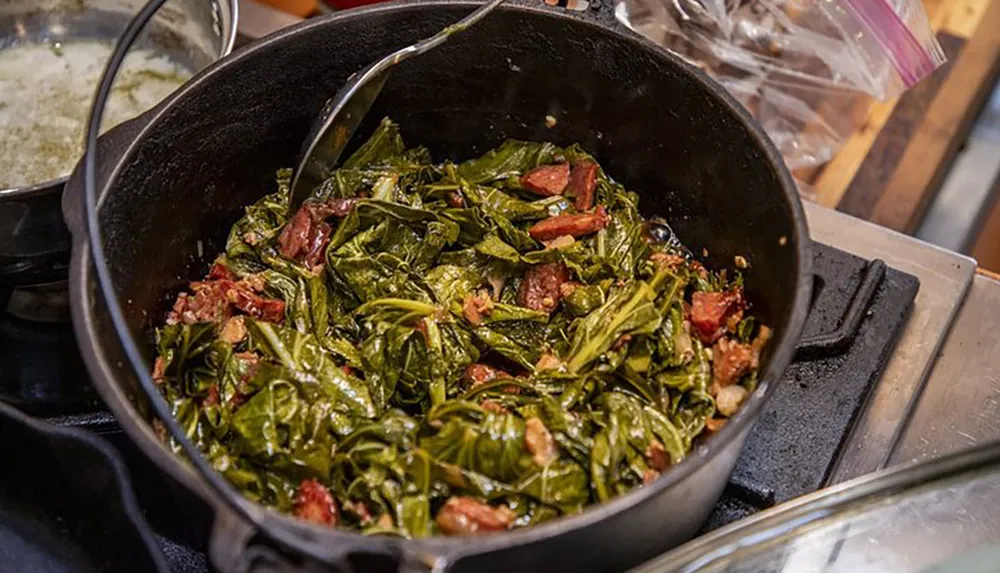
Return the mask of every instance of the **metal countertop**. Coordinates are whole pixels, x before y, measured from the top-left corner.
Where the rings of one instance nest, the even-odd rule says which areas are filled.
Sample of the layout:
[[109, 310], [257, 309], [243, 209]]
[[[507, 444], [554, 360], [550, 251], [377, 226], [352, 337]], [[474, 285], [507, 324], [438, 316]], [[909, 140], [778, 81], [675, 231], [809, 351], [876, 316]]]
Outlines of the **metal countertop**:
[[1000, 353], [990, 337], [1000, 325], [1000, 281], [984, 274], [977, 274], [975, 260], [817, 205], [806, 205], [812, 238], [866, 258], [880, 258], [898, 269], [915, 275], [922, 281], [911, 317], [861, 419], [850, 437], [829, 483], [837, 483], [912, 459], [935, 457], [1000, 437]]
[[977, 274], [931, 373], [925, 389], [905, 430], [890, 457], [890, 466], [918, 459], [926, 459], [969, 448], [985, 442], [1000, 439], [1000, 354], [995, 336], [1000, 325], [1000, 281], [984, 274]]

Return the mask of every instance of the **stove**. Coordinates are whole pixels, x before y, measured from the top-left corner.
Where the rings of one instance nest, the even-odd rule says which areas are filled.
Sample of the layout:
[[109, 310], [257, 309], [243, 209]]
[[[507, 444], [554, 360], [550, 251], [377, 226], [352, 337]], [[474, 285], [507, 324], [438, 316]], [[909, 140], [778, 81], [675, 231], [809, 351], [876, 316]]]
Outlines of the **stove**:
[[[815, 240], [815, 295], [802, 346], [747, 441], [730, 482], [703, 530], [708, 531], [785, 501], [884, 466], [921, 389], [933, 359], [971, 279], [973, 262], [826, 209], [810, 206], [807, 210]], [[209, 570], [203, 551], [211, 523], [211, 509], [150, 464], [122, 433], [111, 414], [105, 411], [87, 381], [65, 312], [62, 285], [45, 285], [1, 294], [0, 302], [6, 309], [0, 318], [0, 398], [55, 424], [85, 428], [106, 438], [122, 455], [131, 472], [137, 496], [157, 537], [175, 573], [201, 573]]]
[[30, 287], [21, 287], [0, 293], [0, 308], [4, 309], [0, 317], [0, 399], [32, 415], [38, 416], [82, 413], [100, 409], [102, 405], [93, 388], [85, 382], [84, 365], [76, 345], [69, 319], [67, 284], [63, 281]]

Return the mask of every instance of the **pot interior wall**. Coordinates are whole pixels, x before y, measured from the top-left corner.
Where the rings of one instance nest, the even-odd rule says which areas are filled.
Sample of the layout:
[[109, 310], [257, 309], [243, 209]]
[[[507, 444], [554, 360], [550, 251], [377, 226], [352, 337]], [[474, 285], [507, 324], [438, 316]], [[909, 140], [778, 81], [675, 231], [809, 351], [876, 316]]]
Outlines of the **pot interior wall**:
[[[790, 320], [799, 270], [791, 191], [781, 188], [780, 173], [736, 112], [672, 59], [637, 39], [556, 14], [504, 6], [477, 27], [455, 37], [439, 50], [403, 65], [390, 81], [359, 134], [365, 137], [384, 114], [400, 122], [407, 143], [427, 145], [436, 158], [470, 158], [509, 137], [580, 144], [596, 156], [610, 175], [641, 194], [644, 214], [665, 216], [684, 243], [699, 253], [706, 248], [712, 265], [732, 267], [735, 254], [745, 256], [753, 267], [746, 273], [748, 293], [756, 314], [776, 329], [779, 341]], [[117, 286], [135, 333], [143, 337], [162, 318], [178, 288], [206, 271], [243, 207], [273, 189], [274, 170], [292, 165], [309, 122], [347, 76], [380, 55], [432, 33], [468, 13], [470, 6], [424, 3], [311, 22], [301, 29], [243, 50], [201, 78], [155, 122], [131, 152], [102, 209], [107, 249]], [[556, 126], [546, 128], [545, 115], [556, 117]]]

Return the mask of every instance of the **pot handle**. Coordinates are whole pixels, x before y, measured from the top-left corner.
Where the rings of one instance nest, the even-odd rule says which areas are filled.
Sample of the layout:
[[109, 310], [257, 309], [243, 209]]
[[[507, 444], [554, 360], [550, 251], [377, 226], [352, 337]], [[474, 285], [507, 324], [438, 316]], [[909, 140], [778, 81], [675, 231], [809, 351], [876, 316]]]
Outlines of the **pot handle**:
[[215, 507], [215, 518], [208, 545], [208, 560], [221, 573], [350, 573], [351, 568], [342, 566], [339, 559], [322, 565], [306, 557], [307, 552], [296, 552], [282, 551], [278, 544], [272, 543], [262, 535], [258, 527], [241, 518], [227, 504], [221, 503]]
[[[887, 271], [887, 264], [880, 259], [874, 259], [867, 264], [852, 298], [842, 318], [837, 329], [829, 333], [805, 337], [800, 340], [796, 351], [799, 356], [814, 356], [824, 354], [836, 354], [845, 348], [855, 337], [879, 287], [882, 283]], [[816, 307], [815, 301], [812, 308]]]
[[[97, 140], [97, 161], [96, 182], [102, 198], [107, 183], [111, 176], [114, 168], [141, 131], [146, 127], [153, 117], [156, 107], [109, 130]], [[81, 159], [77, 164], [67, 181], [64, 188], [61, 203], [64, 221], [74, 237], [83, 237], [86, 232], [84, 197], [83, 162]]]
[[[256, 526], [239, 516], [224, 502], [215, 507], [215, 518], [208, 546], [208, 560], [221, 573], [364, 573], [373, 568], [380, 570], [395, 570], [399, 573], [447, 573], [459, 555], [449, 557], [440, 552], [415, 550], [402, 545], [374, 547], [370, 539], [360, 538], [347, 540], [332, 547], [328, 544], [319, 549], [302, 545], [317, 542], [311, 536], [297, 534], [281, 527]], [[287, 547], [270, 536], [286, 537]]]

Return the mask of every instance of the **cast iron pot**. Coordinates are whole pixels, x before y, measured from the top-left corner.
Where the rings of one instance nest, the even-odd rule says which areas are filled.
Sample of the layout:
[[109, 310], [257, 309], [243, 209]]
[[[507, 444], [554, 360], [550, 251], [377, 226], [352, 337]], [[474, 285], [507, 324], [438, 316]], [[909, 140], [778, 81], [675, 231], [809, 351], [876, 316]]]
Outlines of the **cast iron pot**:
[[[694, 68], [616, 24], [608, 9], [578, 14], [527, 0], [501, 7], [476, 27], [455, 37], [435, 52], [407, 63], [393, 76], [358, 135], [364, 138], [384, 114], [400, 122], [406, 142], [427, 145], [437, 159], [474, 157], [509, 137], [580, 144], [595, 155], [610, 175], [641, 194], [644, 213], [666, 217], [681, 240], [719, 267], [732, 267], [735, 254], [751, 261], [746, 285], [755, 312], [776, 334], [762, 358], [762, 383], [739, 414], [721, 431], [655, 483], [574, 516], [527, 529], [479, 537], [408, 540], [369, 537], [310, 525], [248, 502], [229, 489], [213, 485], [161, 445], [148, 425], [149, 404], [123, 354], [120, 334], [145, 341], [181, 287], [204, 274], [243, 207], [265, 194], [277, 168], [292, 165], [311, 120], [348, 76], [380, 56], [429, 35], [474, 10], [475, 2], [431, 0], [423, 2], [374, 6], [311, 20], [251, 44], [203, 72], [152, 112], [100, 138], [97, 185], [104, 252], [129, 332], [116, 332], [96, 280], [81, 213], [82, 181], [78, 168], [67, 188], [63, 207], [74, 236], [71, 284], [73, 318], [88, 368], [99, 391], [140, 447], [165, 471], [213, 504], [217, 511], [209, 557], [222, 572], [255, 570], [337, 570], [574, 571], [616, 570], [635, 565], [693, 536], [719, 497], [752, 424], [792, 356], [806, 317], [811, 289], [810, 242], [796, 189], [776, 150], [755, 123], [723, 89]], [[144, 343], [147, 370], [152, 366], [152, 347]], [[551, 129], [544, 127], [546, 114], [558, 120]]]

